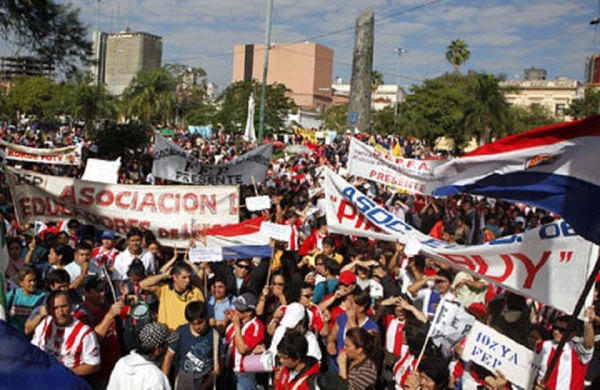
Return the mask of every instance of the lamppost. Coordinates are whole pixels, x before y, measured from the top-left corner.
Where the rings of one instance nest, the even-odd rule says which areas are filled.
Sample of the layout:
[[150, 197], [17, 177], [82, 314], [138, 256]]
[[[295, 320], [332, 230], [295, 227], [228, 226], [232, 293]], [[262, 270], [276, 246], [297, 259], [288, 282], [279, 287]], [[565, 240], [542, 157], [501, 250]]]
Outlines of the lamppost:
[[263, 141], [265, 122], [265, 105], [267, 84], [268, 66], [270, 43], [271, 25], [271, 21], [273, 4], [273, 0], [268, 0], [268, 6], [266, 22], [265, 45], [265, 52], [263, 68], [263, 74], [261, 90], [261, 95], [259, 117], [259, 124], [258, 145], [261, 145]]
[[400, 91], [399, 82], [400, 60], [402, 54], [407, 52], [408, 51], [402, 48], [396, 48], [395, 51], [397, 54], [397, 58], [396, 81], [396, 92], [394, 110], [394, 134], [398, 133], [397, 132], [397, 122], [398, 111], [399, 89]]

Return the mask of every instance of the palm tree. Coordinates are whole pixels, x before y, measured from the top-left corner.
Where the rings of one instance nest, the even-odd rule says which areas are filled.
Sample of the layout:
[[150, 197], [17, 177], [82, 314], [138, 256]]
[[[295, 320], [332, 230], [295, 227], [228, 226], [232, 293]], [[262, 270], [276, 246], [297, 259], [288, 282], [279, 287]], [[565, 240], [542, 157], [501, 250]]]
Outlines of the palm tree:
[[465, 63], [470, 57], [470, 53], [469, 48], [467, 44], [464, 40], [460, 39], [454, 39], [447, 48], [445, 55], [447, 61], [453, 65], [455, 73], [460, 73], [459, 69], [461, 65]]

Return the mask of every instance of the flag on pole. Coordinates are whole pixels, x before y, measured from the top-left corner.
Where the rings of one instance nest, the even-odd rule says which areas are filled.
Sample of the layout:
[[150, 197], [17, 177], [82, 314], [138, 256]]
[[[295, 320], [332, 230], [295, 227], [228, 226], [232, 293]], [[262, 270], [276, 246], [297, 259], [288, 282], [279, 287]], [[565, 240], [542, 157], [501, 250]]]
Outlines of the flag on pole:
[[257, 139], [255, 131], [254, 122], [255, 104], [254, 93], [251, 93], [248, 103], [248, 112], [246, 125], [244, 135], [243, 137], [244, 141], [251, 143], [255, 143]]
[[600, 116], [595, 116], [586, 119], [537, 128], [518, 134], [506, 137], [477, 149], [459, 158], [435, 168], [434, 177], [442, 183], [433, 190], [433, 195], [442, 196], [462, 192], [521, 202], [540, 207], [553, 212], [564, 218], [580, 236], [600, 245], [600, 210], [597, 206], [597, 201], [600, 197]]

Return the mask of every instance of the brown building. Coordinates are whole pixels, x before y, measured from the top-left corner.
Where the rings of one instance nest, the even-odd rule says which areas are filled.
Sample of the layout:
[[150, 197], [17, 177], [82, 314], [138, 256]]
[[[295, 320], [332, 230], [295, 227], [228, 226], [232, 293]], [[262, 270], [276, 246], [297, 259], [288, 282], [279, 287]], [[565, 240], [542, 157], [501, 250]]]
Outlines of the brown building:
[[[313, 111], [322, 111], [332, 102], [332, 84], [333, 58], [334, 54], [333, 50], [319, 44], [305, 42], [307, 43], [272, 44], [269, 53], [269, 58], [267, 84], [271, 84], [275, 82], [285, 84], [291, 91], [290, 96], [301, 109]], [[264, 45], [236, 45], [234, 49], [232, 82], [245, 81], [255, 79], [262, 82], [264, 55]]]

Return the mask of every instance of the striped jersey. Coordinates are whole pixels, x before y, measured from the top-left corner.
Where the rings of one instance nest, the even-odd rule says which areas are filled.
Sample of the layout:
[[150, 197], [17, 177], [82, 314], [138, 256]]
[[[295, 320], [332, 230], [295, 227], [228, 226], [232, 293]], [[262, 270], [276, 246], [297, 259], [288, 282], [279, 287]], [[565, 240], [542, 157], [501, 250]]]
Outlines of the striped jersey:
[[101, 363], [99, 346], [94, 332], [92, 328], [80, 321], [74, 318], [70, 325], [65, 327], [56, 325], [52, 316], [48, 316], [36, 327], [32, 341], [32, 344], [54, 357], [66, 366], [71, 369], [75, 368], [83, 364], [96, 365]]

